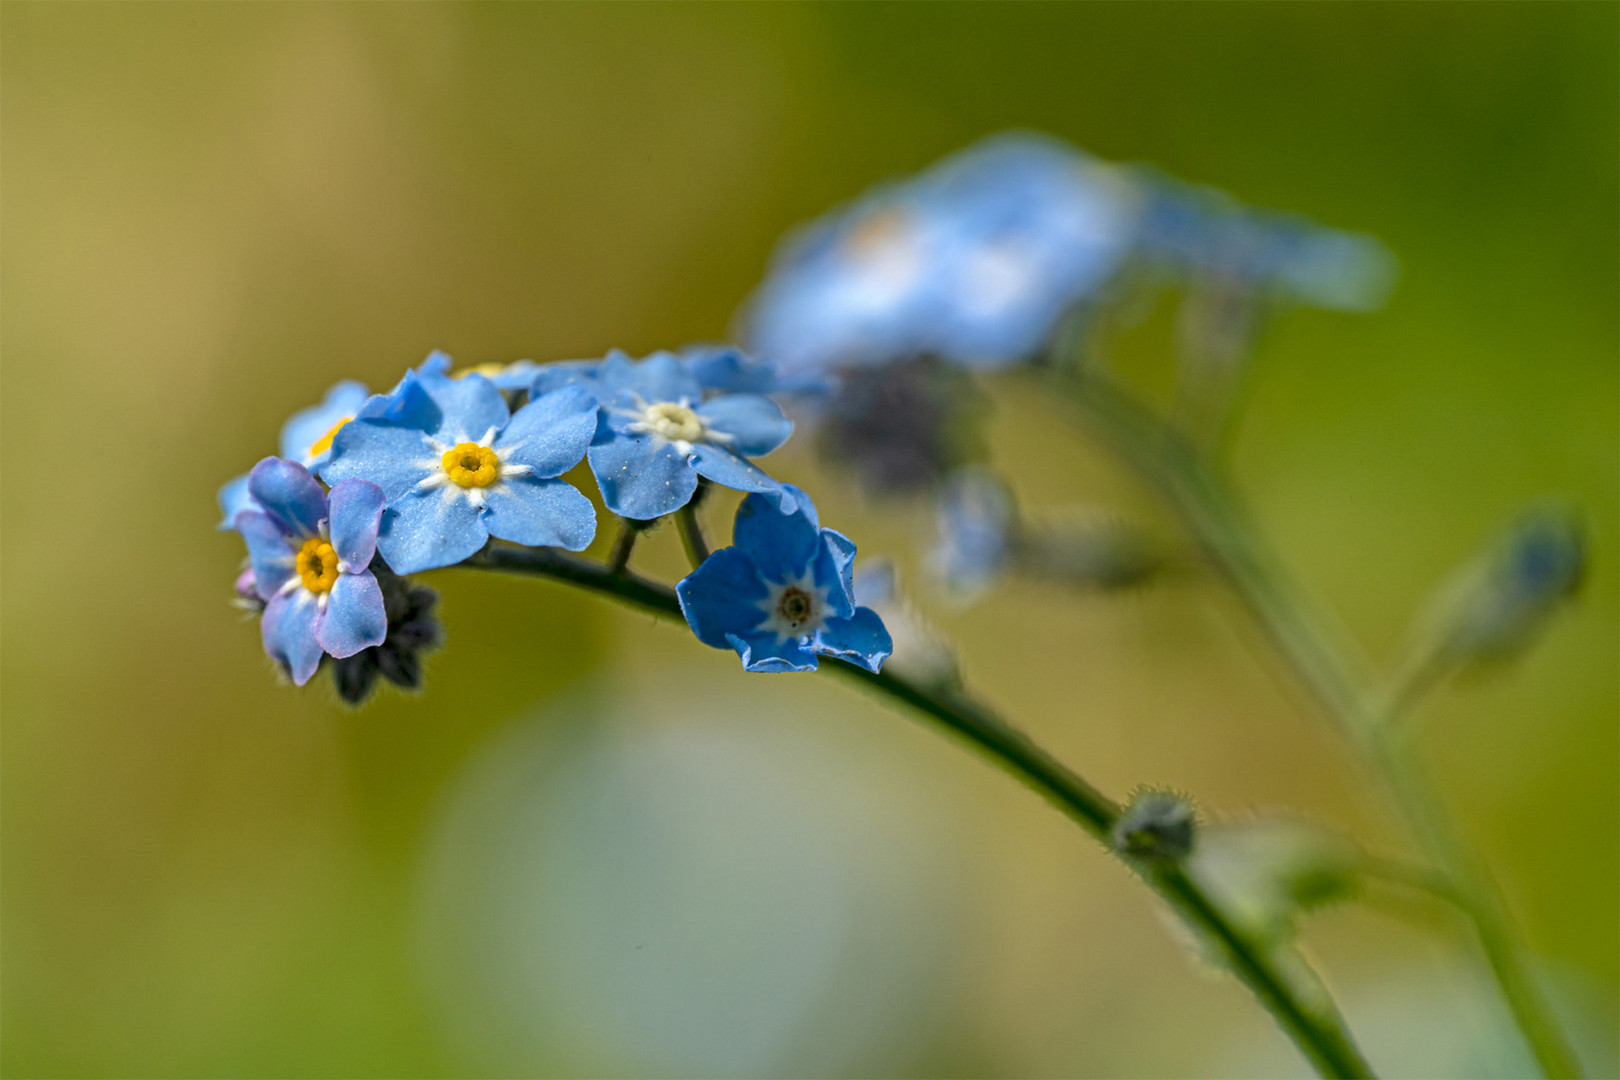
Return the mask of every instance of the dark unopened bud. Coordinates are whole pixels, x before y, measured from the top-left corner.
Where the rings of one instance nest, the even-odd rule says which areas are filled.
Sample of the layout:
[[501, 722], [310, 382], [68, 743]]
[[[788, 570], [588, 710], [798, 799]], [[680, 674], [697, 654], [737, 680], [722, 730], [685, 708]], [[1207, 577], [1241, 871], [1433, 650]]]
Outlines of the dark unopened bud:
[[1124, 855], [1151, 861], [1177, 861], [1189, 855], [1194, 847], [1197, 829], [1196, 814], [1190, 799], [1176, 793], [1158, 790], [1144, 790], [1134, 793], [1114, 824], [1112, 838], [1115, 849]]
[[438, 594], [428, 588], [411, 586], [407, 580], [393, 573], [378, 559], [371, 565], [382, 592], [388, 621], [388, 633], [383, 643], [342, 659], [327, 657], [324, 664], [330, 668], [334, 687], [342, 701], [352, 706], [361, 704], [370, 696], [380, 677], [404, 689], [415, 690], [422, 684], [420, 652], [440, 644], [440, 629], [433, 613]]
[[849, 371], [826, 408], [819, 435], [819, 448], [824, 456], [855, 469], [864, 487], [872, 493], [909, 493], [927, 488], [954, 469], [983, 456], [982, 422], [987, 410], [984, 399], [969, 373], [927, 357], [873, 368]]

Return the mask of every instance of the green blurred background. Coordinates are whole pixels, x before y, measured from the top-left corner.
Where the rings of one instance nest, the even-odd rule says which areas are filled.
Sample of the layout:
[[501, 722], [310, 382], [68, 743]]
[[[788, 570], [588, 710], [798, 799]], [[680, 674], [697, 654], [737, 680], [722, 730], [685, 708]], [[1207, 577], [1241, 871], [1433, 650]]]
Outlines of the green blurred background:
[[[7, 1076], [722, 1074], [1272, 1075], [1302, 1070], [1239, 988], [1201, 973], [1127, 874], [1038, 799], [945, 740], [820, 678], [754, 677], [678, 630], [543, 584], [437, 572], [448, 636], [423, 692], [345, 712], [325, 685], [278, 687], [251, 625], [227, 605], [240, 542], [215, 530], [214, 489], [273, 448], [280, 421], [346, 375], [383, 387], [436, 346], [467, 362], [588, 356], [721, 338], [783, 229], [994, 130], [1024, 126], [1386, 240], [1404, 272], [1388, 310], [1372, 316], [1290, 313], [1266, 341], [1235, 459], [1240, 482], [1291, 564], [1375, 657], [1391, 654], [1429, 589], [1530, 499], [1551, 492], [1578, 500], [1592, 524], [1593, 569], [1580, 604], [1510, 671], [1443, 692], [1426, 712], [1422, 747], [1469, 833], [1491, 859], [1594, 1069], [1613, 1068], [1620, 901], [1617, 762], [1617, 7], [1611, 4], [838, 6], [58, 4], [10, 2], [0, 8], [0, 317], [3, 570], [0, 1067]], [[934, 607], [977, 687], [1112, 794], [1144, 781], [1184, 787], [1217, 819], [1289, 810], [1392, 844], [1397, 836], [1351, 759], [1266, 659], [1241, 612], [1212, 586], [1186, 581], [1115, 598], [1060, 598], [1016, 585], [965, 611]], [[1444, 913], [1412, 903], [1324, 912], [1306, 937], [1377, 1063], [1397, 1074], [1514, 1072], [1513, 1053], [1484, 1050], [1497, 1017]], [[998, 396], [993, 448], [1029, 504], [1096, 503], [1152, 517], [1150, 497], [1025, 393]], [[922, 515], [878, 511], [793, 444], [771, 466], [815, 494], [826, 520], [910, 568]], [[1162, 382], [1168, 319], [1155, 315], [1127, 355], [1135, 378]], [[673, 576], [679, 553], [659, 537], [645, 566]]]

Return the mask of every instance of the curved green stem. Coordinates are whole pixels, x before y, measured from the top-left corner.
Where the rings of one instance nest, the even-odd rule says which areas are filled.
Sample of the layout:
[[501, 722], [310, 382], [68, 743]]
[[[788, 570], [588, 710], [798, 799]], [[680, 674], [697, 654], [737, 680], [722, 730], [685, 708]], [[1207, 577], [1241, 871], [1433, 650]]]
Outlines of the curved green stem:
[[1352, 644], [1331, 619], [1314, 608], [1282, 572], [1239, 507], [1237, 498], [1175, 429], [1103, 378], [1058, 377], [1066, 398], [1079, 403], [1093, 429], [1162, 494], [1215, 569], [1220, 572], [1306, 690], [1358, 748], [1404, 818], [1425, 855], [1443, 872], [1478, 938], [1489, 967], [1531, 1051], [1548, 1077], [1578, 1077], [1581, 1069], [1534, 982], [1502, 897], [1487, 869], [1456, 832], [1427, 781], [1405, 747], [1386, 700], [1368, 688], [1378, 686]]
[[[1317, 1071], [1329, 1077], [1369, 1077], [1373, 1075], [1332, 1003], [1311, 1003], [1278, 966], [1276, 953], [1235, 924], [1200, 886], [1175, 865], [1155, 868], [1137, 867], [1147, 884], [1196, 931], [1218, 946], [1234, 973], [1258, 998]], [[924, 685], [891, 673], [873, 673], [842, 662], [829, 662], [821, 668], [925, 715], [978, 748], [1110, 848], [1110, 833], [1120, 807], [994, 712], [961, 691]], [[585, 588], [670, 620], [684, 620], [673, 589], [628, 572], [613, 573], [600, 564], [552, 549], [491, 544], [463, 565], [549, 578]]]

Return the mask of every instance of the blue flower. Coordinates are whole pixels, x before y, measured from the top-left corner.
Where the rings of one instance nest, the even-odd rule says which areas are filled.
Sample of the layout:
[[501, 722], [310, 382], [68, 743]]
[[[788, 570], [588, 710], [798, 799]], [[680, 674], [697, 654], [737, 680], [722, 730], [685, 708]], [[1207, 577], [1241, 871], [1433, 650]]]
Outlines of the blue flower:
[[342, 658], [383, 642], [388, 625], [382, 594], [369, 566], [376, 547], [384, 497], [378, 485], [362, 480], [347, 480], [325, 493], [308, 470], [298, 463], [269, 456], [249, 473], [248, 490], [258, 508], [241, 511], [234, 520], [249, 549], [255, 593], [266, 603], [260, 626], [265, 650], [301, 686], [315, 673], [323, 653]]
[[785, 513], [774, 499], [755, 494], [744, 499], [736, 515], [732, 546], [712, 553], [694, 572], [678, 583], [676, 590], [683, 613], [698, 639], [711, 647], [735, 649], [747, 671], [805, 671], [817, 668], [817, 654], [832, 656], [876, 672], [893, 650], [891, 638], [875, 611], [854, 604], [852, 576], [855, 547], [842, 533], [820, 527], [813, 504], [802, 491], [783, 485], [793, 496], [794, 510]]
[[[280, 432], [280, 457], [300, 463], [309, 470], [318, 470], [327, 458], [336, 432], [359, 413], [368, 400], [369, 392], [361, 383], [345, 379], [332, 386], [319, 404], [300, 410], [287, 420]], [[243, 510], [256, 508], [248, 492], [248, 475], [244, 474], [227, 482], [220, 490], [218, 498], [222, 513], [218, 528], [225, 531], [234, 528], [235, 515]]]
[[570, 389], [589, 390], [601, 403], [601, 419], [587, 456], [608, 508], [635, 521], [653, 519], [673, 512], [689, 502], [701, 477], [739, 491], [774, 494], [791, 511], [792, 499], [785, 488], [746, 459], [776, 450], [790, 435], [793, 425], [770, 399], [750, 392], [705, 396], [703, 383], [672, 353], [658, 352], [637, 363], [618, 351], [608, 355], [594, 371], [544, 372], [535, 382], [536, 393], [560, 377], [576, 382]]
[[1142, 208], [1141, 193], [1123, 170], [1101, 164], [1055, 140], [1024, 134], [999, 135], [953, 156], [904, 184], [885, 186], [787, 240], [744, 316], [747, 343], [791, 372], [859, 366], [930, 353], [969, 367], [998, 367], [1029, 357], [1046, 344], [1065, 313], [1109, 285], [1134, 249]]
[[[404, 574], [458, 563], [480, 549], [491, 536], [531, 546], [554, 546], [576, 551], [588, 546], [595, 533], [595, 514], [588, 499], [558, 477], [580, 461], [596, 427], [596, 402], [589, 393], [574, 387], [542, 395], [512, 414], [496, 385], [477, 373], [453, 379], [431, 370], [421, 375], [412, 372], [396, 393], [402, 411], [396, 420], [363, 416], [346, 426], [336, 436], [331, 458], [320, 474], [330, 484], [353, 478], [370, 480], [382, 487], [388, 504], [377, 546], [393, 571]], [[410, 393], [425, 393], [437, 418], [429, 427], [409, 425], [407, 417], [427, 410], [406, 400]]]

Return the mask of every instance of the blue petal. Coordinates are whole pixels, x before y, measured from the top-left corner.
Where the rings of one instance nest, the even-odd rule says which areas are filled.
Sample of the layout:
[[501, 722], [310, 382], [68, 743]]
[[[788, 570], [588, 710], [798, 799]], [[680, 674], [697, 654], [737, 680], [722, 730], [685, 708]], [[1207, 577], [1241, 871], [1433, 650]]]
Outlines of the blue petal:
[[736, 635], [751, 633], [764, 616], [758, 604], [767, 597], [768, 591], [752, 561], [736, 547], [728, 547], [714, 552], [690, 575], [678, 582], [676, 590], [682, 611], [695, 635], [705, 644], [718, 648], [732, 648], [731, 638]]
[[611, 434], [607, 439], [590, 446], [587, 456], [607, 506], [615, 513], [635, 520], [649, 520], [672, 512], [688, 503], [697, 485], [697, 475], [687, 461], [672, 445], [645, 434]]
[[725, 448], [706, 443], [694, 445], [691, 456], [691, 464], [698, 474], [725, 487], [746, 492], [770, 493], [779, 500], [782, 496], [782, 485], [752, 463]]
[[234, 478], [221, 487], [218, 494], [218, 501], [222, 514], [222, 519], [216, 528], [222, 530], [234, 529], [236, 515], [243, 510], [258, 509], [249, 492], [249, 474], [243, 474]]
[[319, 484], [306, 468], [295, 462], [268, 456], [258, 463], [250, 473], [249, 490], [251, 495], [266, 511], [300, 535], [311, 536], [316, 534], [318, 523], [327, 516], [326, 497]]
[[732, 437], [723, 444], [735, 453], [750, 457], [768, 453], [783, 444], [792, 432], [793, 424], [770, 399], [754, 394], [731, 394], [718, 397], [699, 406], [695, 410], [707, 428]]
[[236, 525], [247, 546], [253, 570], [255, 584], [261, 598], [268, 600], [275, 596], [285, 583], [295, 576], [296, 542], [292, 540], [283, 524], [262, 511], [248, 510], [238, 514]]
[[375, 551], [381, 516], [385, 502], [384, 492], [376, 483], [350, 478], [335, 485], [329, 495], [329, 539], [341, 563], [340, 569], [350, 573], [362, 571], [369, 565]]
[[408, 371], [398, 385], [388, 395], [374, 395], [363, 404], [356, 415], [356, 419], [369, 420], [379, 424], [419, 429], [425, 432], [434, 430], [442, 423], [443, 413], [428, 391], [422, 379], [413, 371]]
[[814, 671], [817, 667], [817, 657], [797, 639], [779, 639], [772, 633], [752, 635], [728, 635], [729, 644], [739, 653], [746, 671], [767, 672]]
[[447, 377], [453, 365], [453, 358], [443, 350], [434, 349], [415, 370], [418, 374], [427, 379], [431, 380], [438, 377]]
[[856, 552], [855, 544], [842, 534], [830, 529], [820, 529], [820, 542], [814, 565], [815, 584], [828, 589], [827, 595], [833, 616], [840, 618], [849, 618], [854, 610], [853, 564]]
[[336, 658], [345, 658], [369, 647], [382, 644], [387, 635], [387, 617], [382, 593], [376, 578], [369, 570], [358, 573], [341, 573], [329, 593], [326, 606], [318, 614], [314, 629], [316, 639], [323, 650]]
[[881, 619], [871, 608], [859, 607], [850, 618], [829, 619], [816, 636], [814, 644], [815, 650], [862, 667], [875, 673], [893, 650], [893, 642]]
[[490, 534], [501, 539], [532, 546], [551, 546], [573, 551], [583, 550], [593, 539], [596, 527], [595, 512], [590, 500], [565, 481], [524, 476], [509, 478], [486, 490], [486, 526]]
[[596, 374], [601, 361], [564, 361], [550, 363], [539, 368], [529, 388], [533, 399], [555, 390], [570, 386], [578, 386], [594, 394], [599, 389]]
[[821, 545], [813, 504], [801, 493], [796, 511], [787, 515], [779, 509], [776, 500], [762, 495], [750, 495], [741, 502], [734, 522], [733, 543], [750, 558], [765, 580], [779, 583], [800, 577], [811, 565]]
[[431, 446], [424, 432], [413, 428], [391, 426], [368, 420], [358, 420], [345, 426], [335, 438], [331, 458], [321, 469], [321, 476], [329, 484], [337, 484], [350, 479], [368, 480], [382, 488], [386, 499], [391, 502], [401, 497], [438, 468], [441, 454]]
[[368, 399], [370, 393], [364, 385], [352, 380], [343, 380], [329, 389], [320, 404], [296, 412], [283, 426], [280, 435], [281, 456], [314, 468], [314, 463], [325, 456], [326, 451], [316, 454], [312, 452], [312, 445], [325, 436], [337, 423], [354, 418]]
[[530, 466], [536, 477], [557, 477], [580, 462], [597, 430], [597, 408], [595, 396], [580, 387], [571, 387], [543, 394], [518, 410], [493, 444], [503, 463], [507, 461]]
[[510, 413], [504, 397], [494, 384], [481, 375], [474, 373], [455, 379], [436, 379], [426, 381], [429, 392], [444, 414], [433, 434], [445, 442], [478, 441], [492, 429], [498, 430], [507, 423]]
[[271, 598], [261, 618], [261, 636], [266, 653], [285, 669], [295, 684], [303, 686], [315, 672], [320, 662], [323, 651], [314, 633], [318, 606], [314, 595], [301, 587]]
[[399, 574], [406, 574], [459, 563], [480, 549], [489, 537], [479, 508], [473, 506], [457, 486], [449, 485], [434, 490], [409, 492], [392, 503], [384, 516], [377, 547], [392, 570]]
[[598, 373], [598, 378], [612, 388], [637, 395], [647, 403], [668, 402], [683, 402], [694, 405], [701, 397], [701, 386], [672, 353], [664, 352], [655, 353], [638, 363], [631, 362], [622, 352], [615, 351], [605, 359]]

